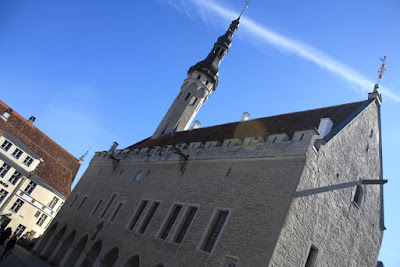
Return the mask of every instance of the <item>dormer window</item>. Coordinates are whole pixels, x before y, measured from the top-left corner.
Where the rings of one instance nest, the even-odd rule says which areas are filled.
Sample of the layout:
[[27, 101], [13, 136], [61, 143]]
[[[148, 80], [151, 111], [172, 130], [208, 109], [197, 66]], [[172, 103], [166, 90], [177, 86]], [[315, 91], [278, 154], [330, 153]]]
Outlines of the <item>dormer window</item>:
[[32, 164], [33, 160], [30, 156], [27, 156], [23, 162], [27, 167], [28, 165], [28, 167]]
[[19, 159], [20, 157], [23, 153], [23, 151], [21, 149], [17, 148], [16, 148], [12, 154], [16, 159]]
[[7, 140], [5, 140], [1, 146], [2, 149], [6, 151], [8, 151], [12, 145], [12, 143]]

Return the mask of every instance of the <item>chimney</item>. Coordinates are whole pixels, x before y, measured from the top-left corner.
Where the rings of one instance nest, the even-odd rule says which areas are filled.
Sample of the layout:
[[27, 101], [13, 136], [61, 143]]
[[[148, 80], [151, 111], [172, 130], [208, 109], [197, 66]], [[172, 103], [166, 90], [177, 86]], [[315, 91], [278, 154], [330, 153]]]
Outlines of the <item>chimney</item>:
[[193, 126], [192, 124], [191, 130], [200, 128], [201, 124], [197, 119], [195, 122], [194, 120]]
[[33, 124], [35, 122], [36, 118], [33, 116], [32, 116], [28, 119], [28, 123], [29, 122]]
[[318, 132], [320, 133], [320, 137], [323, 138], [330, 133], [332, 128], [333, 124], [332, 120], [329, 118], [321, 118], [320, 123], [318, 127]]
[[0, 117], [5, 121], [7, 121], [11, 114], [12, 114], [13, 110], [10, 108], [9, 108], [5, 111], [4, 112], [1, 116], [0, 114]]
[[240, 121], [247, 121], [249, 119], [250, 115], [248, 112], [244, 112]]
[[119, 144], [118, 143], [114, 141], [109, 150], [107, 151], [109, 152], [113, 151], [111, 152], [115, 151]]

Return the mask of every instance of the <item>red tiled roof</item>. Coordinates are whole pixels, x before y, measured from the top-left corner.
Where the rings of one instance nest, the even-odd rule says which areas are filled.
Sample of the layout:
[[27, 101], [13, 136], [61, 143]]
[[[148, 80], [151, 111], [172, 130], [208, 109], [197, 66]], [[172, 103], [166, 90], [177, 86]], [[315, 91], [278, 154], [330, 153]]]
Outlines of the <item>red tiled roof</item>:
[[197, 142], [218, 141], [222, 142], [226, 139], [238, 138], [242, 140], [246, 137], [251, 137], [262, 136], [266, 141], [267, 135], [287, 133], [291, 138], [295, 131], [299, 131], [318, 128], [321, 118], [331, 118], [334, 124], [333, 129], [342, 122], [360, 107], [368, 101], [362, 101], [353, 103], [346, 104], [317, 109], [261, 118], [242, 122], [236, 122], [198, 129], [188, 131], [176, 132], [173, 138], [168, 134], [156, 139], [152, 139], [148, 138], [129, 147], [131, 149], [159, 146], [172, 145], [183, 143]]
[[[1, 119], [0, 120], [0, 129], [1, 129], [13, 135], [20, 140], [33, 151], [40, 156], [43, 160], [34, 171], [35, 174], [62, 193], [67, 196], [71, 193], [71, 186], [80, 166], [78, 159], [77, 159], [63, 148], [15, 111], [14, 110], [7, 122]], [[10, 107], [0, 100], [0, 114]]]

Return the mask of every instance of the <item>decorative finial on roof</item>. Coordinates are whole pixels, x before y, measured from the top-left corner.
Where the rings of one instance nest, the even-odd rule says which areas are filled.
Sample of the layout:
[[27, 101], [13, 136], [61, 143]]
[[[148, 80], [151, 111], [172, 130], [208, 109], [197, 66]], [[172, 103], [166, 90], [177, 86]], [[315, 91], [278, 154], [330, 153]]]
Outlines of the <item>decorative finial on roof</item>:
[[383, 75], [386, 70], [385, 66], [386, 68], [386, 66], [385, 62], [387, 58], [386, 54], [383, 58], [379, 58], [382, 62], [381, 66], [378, 71], [379, 75], [378, 76], [378, 80], [379, 78], [378, 85], [383, 77]]
[[249, 1], [245, 1], [246, 5], [245, 3], [245, 6], [240, 14], [238, 18], [239, 21], [241, 17], [244, 12], [248, 7], [250, 2]]
[[87, 153], [85, 153], [79, 158], [79, 162], [82, 163], [84, 161], [84, 157], [85, 158], [92, 147], [92, 146], [85, 152]]

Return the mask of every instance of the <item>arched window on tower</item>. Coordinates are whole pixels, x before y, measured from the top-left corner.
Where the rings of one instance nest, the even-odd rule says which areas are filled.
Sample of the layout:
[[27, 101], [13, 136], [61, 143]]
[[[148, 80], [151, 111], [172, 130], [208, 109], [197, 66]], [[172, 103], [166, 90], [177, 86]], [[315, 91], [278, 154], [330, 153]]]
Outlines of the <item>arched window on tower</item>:
[[185, 100], [186, 102], [189, 98], [191, 94], [192, 93], [188, 93], [185, 98]]
[[197, 97], [195, 97], [193, 96], [190, 101], [189, 104], [189, 105], [194, 106], [197, 101]]

